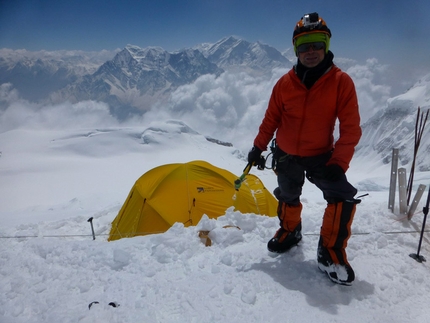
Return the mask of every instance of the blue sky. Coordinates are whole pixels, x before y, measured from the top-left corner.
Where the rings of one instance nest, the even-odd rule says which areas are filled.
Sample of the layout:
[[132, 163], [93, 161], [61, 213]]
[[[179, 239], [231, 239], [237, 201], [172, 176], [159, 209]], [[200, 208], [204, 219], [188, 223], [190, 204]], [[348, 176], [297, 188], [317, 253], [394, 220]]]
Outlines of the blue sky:
[[0, 48], [40, 50], [78, 49], [92, 51], [121, 48], [128, 44], [144, 47], [151, 46], [160, 46], [170, 51], [193, 46], [205, 42], [213, 43], [226, 36], [235, 35], [250, 41], [260, 41], [282, 50], [291, 46], [291, 35], [295, 24], [303, 14], [316, 11], [325, 19], [333, 34], [332, 41], [332, 50], [336, 56], [364, 60], [375, 57], [382, 62], [430, 67], [430, 17], [430, 0], [397, 1], [363, 0], [358, 1], [332, 0], [299, 2], [271, 0], [186, 0], [177, 1], [157, 0], [152, 1], [110, 0], [78, 0], [70, 1], [48, 0], [0, 0]]

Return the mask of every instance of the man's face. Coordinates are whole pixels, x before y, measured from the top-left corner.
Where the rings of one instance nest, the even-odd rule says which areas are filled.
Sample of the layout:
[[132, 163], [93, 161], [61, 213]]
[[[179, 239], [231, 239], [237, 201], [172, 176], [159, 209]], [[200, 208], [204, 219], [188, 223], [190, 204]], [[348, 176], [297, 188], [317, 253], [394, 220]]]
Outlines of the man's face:
[[[324, 58], [325, 54], [325, 47], [321, 48], [321, 46], [315, 45], [314, 44], [314, 43], [307, 43], [309, 44], [304, 44], [298, 47], [304, 46], [303, 47], [305, 48], [300, 48], [300, 50], [298, 50], [298, 58], [302, 64], [306, 67], [311, 68], [316, 66], [320, 63], [321, 63]], [[320, 43], [316, 43], [315, 44], [319, 44]]]

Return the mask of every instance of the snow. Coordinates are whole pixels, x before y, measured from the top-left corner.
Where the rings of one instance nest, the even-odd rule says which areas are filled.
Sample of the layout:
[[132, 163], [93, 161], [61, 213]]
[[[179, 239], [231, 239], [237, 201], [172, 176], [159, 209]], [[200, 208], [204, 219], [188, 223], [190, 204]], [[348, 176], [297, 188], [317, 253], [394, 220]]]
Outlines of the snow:
[[[146, 171], [163, 164], [201, 159], [240, 175], [246, 163], [244, 154], [233, 147], [217, 145], [179, 122], [161, 122], [139, 126], [92, 128], [66, 127], [58, 129], [19, 127], [0, 133], [0, 242], [0, 323], [69, 322], [167, 322], [389, 322], [428, 322], [430, 297], [429, 264], [416, 262], [408, 254], [416, 253], [423, 219], [424, 197], [410, 221], [399, 215], [397, 203], [393, 214], [387, 207], [390, 167], [370, 156], [355, 158], [347, 175], [362, 195], [368, 193], [358, 206], [347, 251], [349, 260], [356, 273], [356, 280], [351, 287], [336, 285], [317, 269], [316, 250], [325, 202], [317, 189], [309, 183], [305, 184], [303, 196], [303, 241], [283, 256], [267, 252], [266, 244], [278, 228], [278, 219], [252, 214], [242, 214], [231, 209], [215, 221], [204, 217], [195, 228], [176, 224], [165, 233], [107, 242], [110, 226], [135, 181]], [[269, 170], [259, 171], [254, 168], [250, 171], [259, 177], [271, 192], [276, 186], [276, 176]], [[414, 187], [430, 184], [430, 172], [415, 173]], [[213, 245], [207, 248], [198, 234], [199, 230], [208, 230]], [[429, 237], [425, 232], [420, 254], [426, 257], [430, 254]], [[90, 217], [94, 226], [96, 240], [91, 237]], [[111, 301], [120, 306], [110, 306]]]

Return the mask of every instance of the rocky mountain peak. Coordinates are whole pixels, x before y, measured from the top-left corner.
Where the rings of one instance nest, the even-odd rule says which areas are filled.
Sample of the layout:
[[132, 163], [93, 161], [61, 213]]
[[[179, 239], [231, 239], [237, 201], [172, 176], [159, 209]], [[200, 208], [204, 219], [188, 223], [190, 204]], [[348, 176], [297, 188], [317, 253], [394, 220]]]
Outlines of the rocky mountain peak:
[[290, 62], [277, 50], [260, 42], [252, 43], [231, 35], [222, 39], [214, 44], [203, 44], [196, 47], [169, 52], [160, 47], [149, 47], [143, 48], [130, 44], [112, 54], [111, 58], [95, 65], [97, 56], [93, 54], [88, 55], [80, 51], [73, 51], [53, 53], [17, 52], [21, 58], [12, 60], [14, 56], [12, 51], [0, 50], [0, 82], [13, 84], [24, 98], [35, 99], [50, 99], [56, 102], [67, 100], [73, 102], [85, 100], [96, 100], [108, 103], [114, 115], [128, 115], [132, 112], [146, 111], [156, 102], [165, 98], [179, 86], [194, 82], [198, 77], [208, 74], [219, 75], [227, 70], [264, 74], [277, 67], [289, 68]]

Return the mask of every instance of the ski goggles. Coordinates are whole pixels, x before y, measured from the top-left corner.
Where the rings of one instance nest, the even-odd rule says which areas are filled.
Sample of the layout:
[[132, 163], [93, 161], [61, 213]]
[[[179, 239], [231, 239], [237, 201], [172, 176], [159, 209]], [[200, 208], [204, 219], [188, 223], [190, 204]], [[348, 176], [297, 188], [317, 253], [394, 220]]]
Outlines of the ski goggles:
[[313, 42], [309, 43], [306, 43], [302, 44], [297, 47], [297, 52], [299, 53], [303, 53], [308, 52], [311, 48], [315, 51], [320, 50], [325, 48], [325, 43], [323, 42]]

